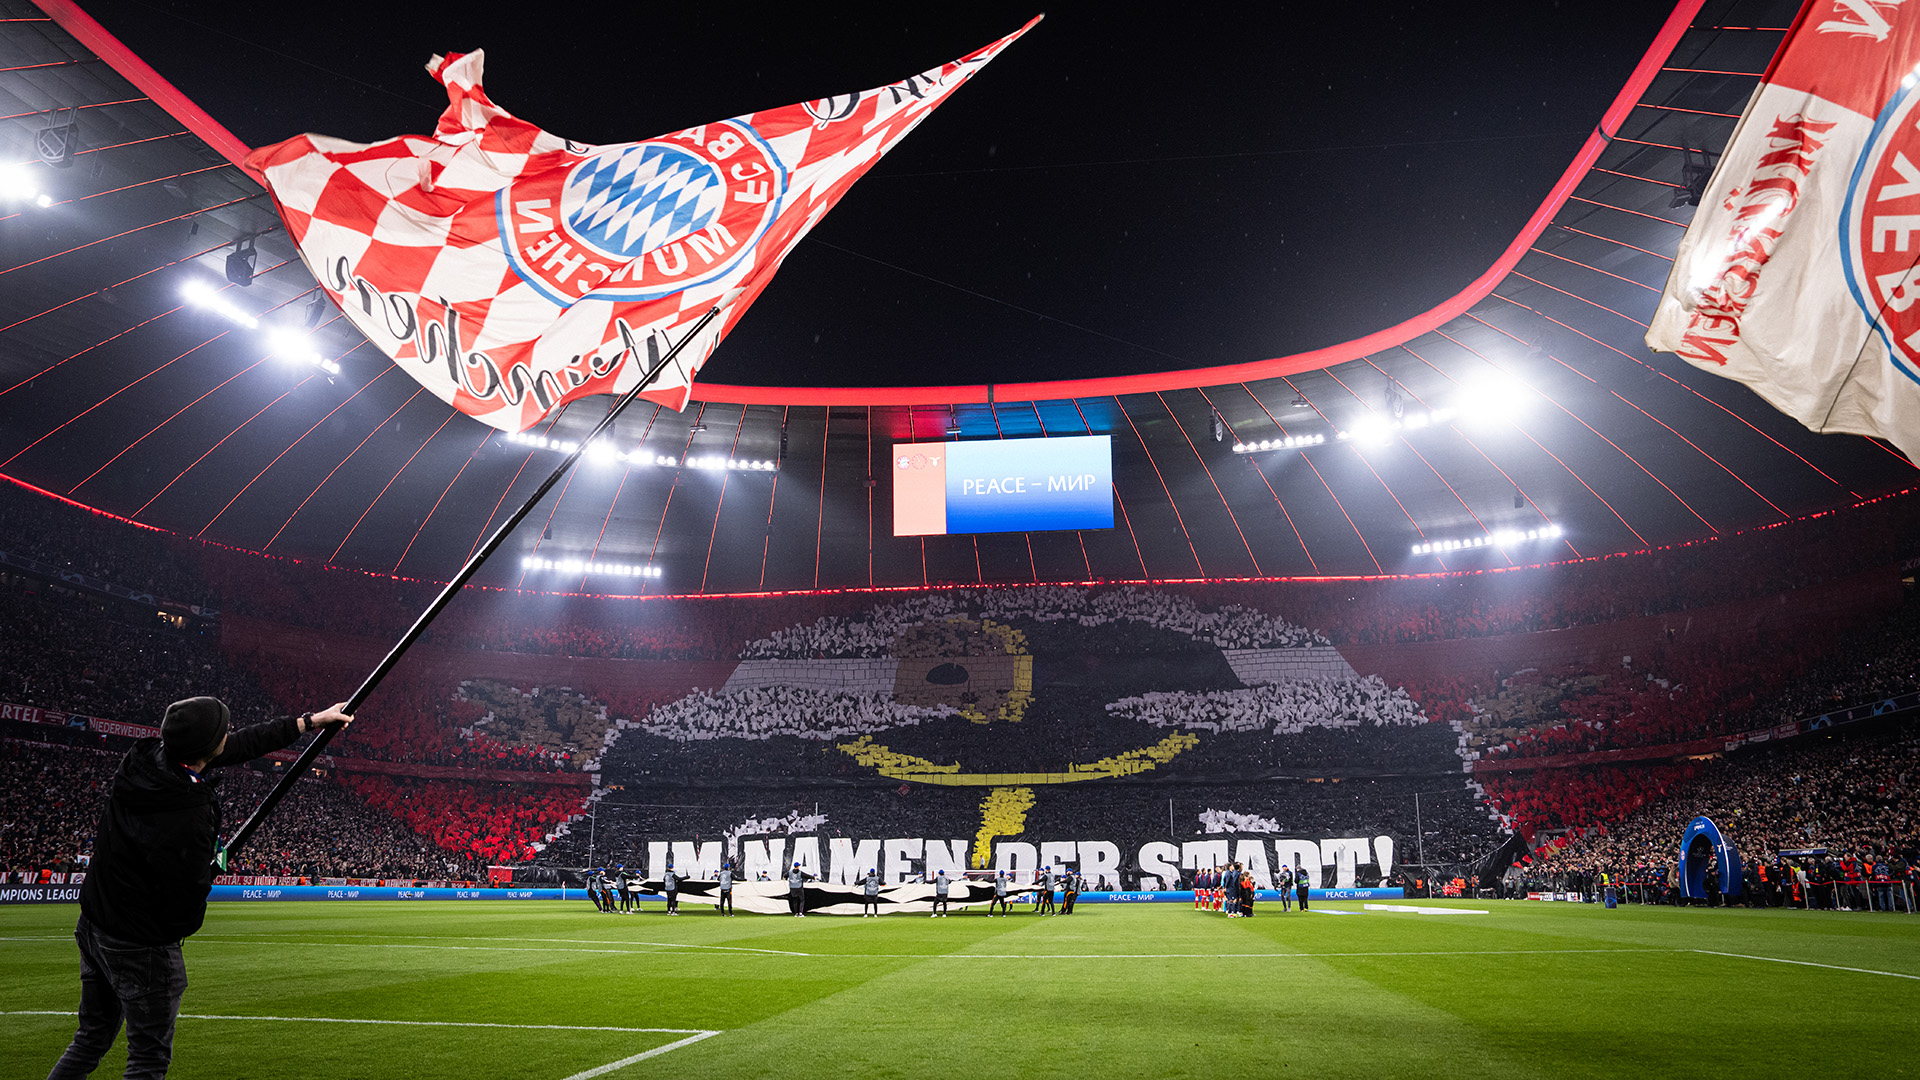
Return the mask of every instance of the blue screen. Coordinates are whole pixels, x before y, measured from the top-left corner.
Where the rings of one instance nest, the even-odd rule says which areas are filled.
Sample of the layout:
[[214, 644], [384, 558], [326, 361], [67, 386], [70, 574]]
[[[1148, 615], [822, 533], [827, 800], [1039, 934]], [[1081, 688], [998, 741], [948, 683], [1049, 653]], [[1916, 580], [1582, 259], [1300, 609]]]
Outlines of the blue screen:
[[961, 533], [1097, 529], [1113, 528], [1111, 436], [1092, 436], [946, 443], [946, 532]]

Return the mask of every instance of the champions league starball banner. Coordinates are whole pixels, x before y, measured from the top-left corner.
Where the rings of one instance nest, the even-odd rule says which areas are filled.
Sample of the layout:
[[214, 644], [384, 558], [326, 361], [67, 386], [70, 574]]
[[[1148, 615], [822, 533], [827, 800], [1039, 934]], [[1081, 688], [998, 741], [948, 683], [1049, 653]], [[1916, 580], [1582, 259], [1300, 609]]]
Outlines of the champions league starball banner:
[[1884, 437], [1913, 457], [1920, 452], [1920, 239], [1920, 0], [1811, 0], [1745, 112], [1684, 238], [1646, 340], [1652, 348], [1675, 353], [1693, 365], [1742, 382], [1812, 430]]
[[695, 373], [768, 282], [785, 255], [881, 156], [1034, 22], [1024, 28], [967, 56], [883, 87], [719, 120], [635, 143], [595, 146], [556, 137], [494, 105], [481, 86], [483, 53], [434, 57], [427, 70], [445, 85], [451, 101], [432, 136], [402, 136], [367, 145], [306, 134], [250, 154], [246, 165], [263, 176], [302, 255], [327, 293], [371, 342], [442, 400], [500, 430], [523, 431], [563, 401], [628, 390], [717, 303], [725, 308], [641, 396], [674, 409], [685, 407]]

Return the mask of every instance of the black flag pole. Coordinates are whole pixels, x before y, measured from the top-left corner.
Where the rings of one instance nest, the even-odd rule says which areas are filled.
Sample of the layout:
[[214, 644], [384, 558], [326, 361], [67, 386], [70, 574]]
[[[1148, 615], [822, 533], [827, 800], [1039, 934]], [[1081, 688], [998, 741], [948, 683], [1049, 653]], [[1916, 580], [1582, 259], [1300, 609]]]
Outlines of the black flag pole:
[[[357, 711], [430, 624], [456, 596], [484, 562], [615, 420], [733, 299], [746, 290], [736, 288], [705, 313], [685, 336], [649, 367], [633, 388], [623, 394], [599, 423], [465, 563], [344, 704], [343, 711], [350, 715]], [[216, 853], [216, 865], [224, 872], [230, 856], [241, 848], [307, 770], [343, 725], [331, 724], [323, 727], [256, 809]]]

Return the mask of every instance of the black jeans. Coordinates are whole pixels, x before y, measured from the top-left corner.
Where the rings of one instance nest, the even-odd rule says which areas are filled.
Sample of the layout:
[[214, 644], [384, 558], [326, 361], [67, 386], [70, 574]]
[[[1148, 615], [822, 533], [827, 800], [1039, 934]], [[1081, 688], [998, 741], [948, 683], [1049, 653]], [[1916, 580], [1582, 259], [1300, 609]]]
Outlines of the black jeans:
[[81, 958], [81, 994], [76, 1035], [47, 1080], [78, 1080], [90, 1074], [113, 1043], [124, 1021], [128, 1050], [126, 1080], [159, 1080], [167, 1074], [171, 1059], [175, 1019], [188, 981], [179, 942], [153, 947], [120, 940], [97, 930], [83, 914], [74, 930]]

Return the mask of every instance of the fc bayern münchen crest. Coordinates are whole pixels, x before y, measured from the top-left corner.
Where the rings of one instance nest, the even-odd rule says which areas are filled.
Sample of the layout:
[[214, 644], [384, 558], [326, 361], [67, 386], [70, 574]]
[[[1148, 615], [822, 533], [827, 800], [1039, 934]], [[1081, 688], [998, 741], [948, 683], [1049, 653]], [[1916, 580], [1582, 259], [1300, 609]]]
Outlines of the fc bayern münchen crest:
[[1884, 339], [1890, 360], [1905, 376], [1920, 383], [1920, 257], [1920, 197], [1920, 137], [1913, 128], [1915, 106], [1920, 100], [1913, 79], [1906, 79], [1882, 110], [1858, 160], [1854, 162], [1841, 221], [1841, 251], [1848, 287], [1872, 327]]
[[514, 273], [549, 299], [564, 306], [586, 297], [624, 301], [649, 300], [722, 278], [735, 268], [779, 213], [787, 176], [772, 148], [746, 123], [728, 121], [704, 125], [654, 140], [603, 147], [569, 166], [526, 178], [497, 194], [496, 212]]

